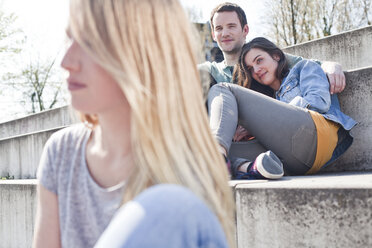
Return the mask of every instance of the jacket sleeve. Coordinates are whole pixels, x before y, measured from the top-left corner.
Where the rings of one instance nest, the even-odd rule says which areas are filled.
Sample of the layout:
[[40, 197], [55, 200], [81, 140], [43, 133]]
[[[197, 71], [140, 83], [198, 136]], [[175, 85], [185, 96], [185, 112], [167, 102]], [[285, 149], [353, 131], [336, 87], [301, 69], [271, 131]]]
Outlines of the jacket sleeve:
[[313, 61], [305, 60], [301, 62], [299, 73], [299, 81], [301, 93], [301, 96], [297, 96], [289, 103], [292, 105], [298, 106], [303, 108], [307, 108], [321, 113], [325, 113], [329, 110], [331, 103], [331, 99], [329, 89], [329, 83], [326, 75], [319, 65]]

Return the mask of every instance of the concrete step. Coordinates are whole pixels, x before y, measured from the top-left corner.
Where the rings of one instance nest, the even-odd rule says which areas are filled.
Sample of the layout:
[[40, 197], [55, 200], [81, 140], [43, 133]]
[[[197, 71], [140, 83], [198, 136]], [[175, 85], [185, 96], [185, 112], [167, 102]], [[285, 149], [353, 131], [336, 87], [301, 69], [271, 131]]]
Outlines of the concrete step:
[[[252, 247], [315, 247], [372, 247], [372, 172], [364, 173], [349, 173], [326, 174], [315, 176], [289, 177], [274, 181], [264, 180], [249, 180], [229, 181], [234, 191], [237, 210], [237, 242], [239, 248]], [[36, 208], [36, 188], [37, 180], [0, 180], [0, 233], [1, 247], [31, 247]]]
[[59, 130], [64, 127], [60, 127], [52, 129], [26, 134], [10, 137], [11, 138], [0, 139], [0, 178], [8, 175], [17, 179], [32, 179], [36, 178], [36, 174], [38, 165], [43, 148], [44, 145], [48, 139], [54, 132]]
[[36, 209], [36, 180], [0, 180], [0, 247], [22, 247], [26, 248], [31, 247], [33, 235]]
[[372, 146], [372, 67], [364, 68], [346, 72], [347, 82], [346, 89], [339, 96], [342, 111], [353, 118], [359, 123], [352, 131], [354, 138], [354, 143], [344, 155], [337, 161], [324, 170], [329, 172], [344, 171], [359, 171], [372, 170], [372, 154], [371, 150]]
[[334, 35], [293, 46], [285, 48], [284, 51], [291, 54], [302, 56], [305, 58], [312, 58], [324, 61], [337, 61], [342, 65], [344, 70], [349, 70], [363, 67], [372, 66], [372, 51], [371, 47], [372, 41], [372, 25], [367, 27], [358, 29]]
[[230, 185], [234, 188], [237, 211], [237, 242], [239, 248], [250, 247], [254, 248], [291, 247], [346, 247], [372, 247], [372, 172], [364, 173], [349, 173], [351, 172], [313, 176], [289, 177], [274, 181], [262, 180], [240, 181], [231, 181]]
[[69, 106], [65, 106], [50, 110], [44, 111], [21, 118], [5, 122], [0, 124], [0, 139], [8, 138], [13, 136], [40, 131], [57, 127], [61, 126], [65, 126], [77, 122], [73, 116], [73, 112]]

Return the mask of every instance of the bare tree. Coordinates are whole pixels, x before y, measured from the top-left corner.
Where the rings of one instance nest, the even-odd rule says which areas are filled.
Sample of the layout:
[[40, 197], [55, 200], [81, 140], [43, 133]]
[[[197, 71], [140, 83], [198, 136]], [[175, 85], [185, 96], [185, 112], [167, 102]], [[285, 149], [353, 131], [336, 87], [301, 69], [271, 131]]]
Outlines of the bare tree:
[[314, 34], [312, 30], [312, 27], [314, 19], [314, 12], [310, 10], [314, 4], [314, 2], [310, 0], [274, 0], [272, 1], [266, 2], [266, 8], [268, 12], [268, 23], [270, 31], [268, 35], [275, 40], [278, 44], [286, 46], [299, 43], [314, 38]]
[[316, 27], [315, 28], [318, 37], [331, 35], [335, 23], [337, 11], [339, 10], [338, 6], [339, 0], [330, 0], [326, 1], [316, 1], [315, 5], [317, 10], [317, 14], [316, 17], [319, 18], [319, 22], [315, 22]]
[[360, 10], [362, 18], [361, 19], [361, 25], [372, 25], [372, 0], [354, 0], [358, 6]]
[[266, 2], [269, 30], [268, 36], [275, 40], [278, 45], [287, 46], [330, 35], [355, 28], [361, 27], [365, 25], [370, 25], [372, 12], [371, 4], [372, 0], [285, 0], [270, 0]]
[[62, 82], [55, 79], [53, 71], [55, 62], [55, 58], [54, 60], [44, 63], [39, 61], [31, 63], [28, 65], [18, 73], [8, 73], [4, 76], [4, 80], [15, 90], [20, 92], [24, 95], [23, 102], [27, 112], [34, 113], [53, 108], [58, 101], [64, 101], [61, 91]]

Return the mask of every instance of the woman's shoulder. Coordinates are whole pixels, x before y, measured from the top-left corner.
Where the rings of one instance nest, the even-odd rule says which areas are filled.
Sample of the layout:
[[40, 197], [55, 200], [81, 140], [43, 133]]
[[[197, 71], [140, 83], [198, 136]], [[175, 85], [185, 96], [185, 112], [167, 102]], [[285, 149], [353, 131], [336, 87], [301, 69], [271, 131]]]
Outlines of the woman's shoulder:
[[91, 131], [91, 130], [82, 123], [78, 123], [80, 124], [74, 124], [68, 127], [62, 129], [53, 133], [46, 143], [46, 147], [52, 147], [56, 149], [57, 150], [61, 149], [63, 147], [78, 146], [81, 142], [81, 141], [86, 139], [89, 135]]
[[83, 153], [85, 145], [90, 133], [90, 129], [81, 124], [75, 124], [73, 125], [62, 129], [52, 134], [45, 145], [42, 155], [41, 156], [37, 176], [43, 186], [52, 192], [57, 193], [58, 191], [58, 186], [63, 180], [67, 180], [63, 175], [67, 175], [73, 166], [78, 161], [82, 161], [80, 158]]
[[324, 73], [320, 65], [316, 62], [312, 60], [306, 59], [302, 59], [304, 60], [299, 61], [290, 71], [287, 78], [298, 78], [304, 74], [309, 73], [307, 74], [321, 73], [323, 74]]

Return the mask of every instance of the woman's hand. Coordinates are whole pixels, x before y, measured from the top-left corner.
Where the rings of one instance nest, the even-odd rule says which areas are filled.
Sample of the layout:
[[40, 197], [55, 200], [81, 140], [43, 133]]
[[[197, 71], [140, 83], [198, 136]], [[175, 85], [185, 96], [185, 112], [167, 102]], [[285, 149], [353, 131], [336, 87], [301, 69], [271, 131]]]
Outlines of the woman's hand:
[[253, 136], [246, 130], [246, 129], [239, 125], [238, 126], [236, 130], [235, 134], [233, 138], [233, 141], [236, 142], [244, 140], [248, 140], [248, 139]]

